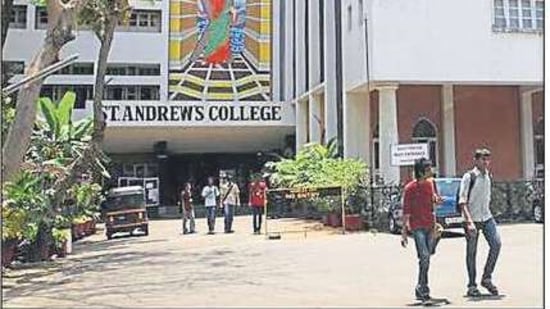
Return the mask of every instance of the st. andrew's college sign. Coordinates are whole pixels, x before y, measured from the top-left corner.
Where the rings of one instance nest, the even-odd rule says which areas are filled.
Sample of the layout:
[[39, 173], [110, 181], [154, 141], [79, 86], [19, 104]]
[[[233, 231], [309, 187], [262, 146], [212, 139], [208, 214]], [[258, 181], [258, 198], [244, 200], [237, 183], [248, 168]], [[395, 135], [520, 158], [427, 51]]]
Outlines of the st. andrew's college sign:
[[294, 125], [294, 119], [292, 107], [288, 104], [275, 102], [211, 102], [207, 103], [189, 102], [172, 102], [168, 103], [141, 101], [137, 102], [103, 101], [103, 107], [104, 115], [108, 126], [191, 126], [244, 125], [281, 126]]

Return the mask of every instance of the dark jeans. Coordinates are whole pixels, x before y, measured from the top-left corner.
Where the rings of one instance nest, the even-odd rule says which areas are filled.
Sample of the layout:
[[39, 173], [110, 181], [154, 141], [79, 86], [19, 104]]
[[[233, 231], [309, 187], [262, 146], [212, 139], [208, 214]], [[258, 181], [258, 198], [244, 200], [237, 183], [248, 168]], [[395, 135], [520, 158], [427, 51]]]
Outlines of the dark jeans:
[[254, 232], [259, 232], [261, 231], [262, 219], [263, 211], [263, 207], [256, 207], [252, 206], [253, 222], [253, 226]]
[[224, 208], [224, 228], [225, 232], [228, 232], [232, 230], [232, 226], [234, 214], [234, 205], [230, 204], [225, 204], [223, 210]]
[[477, 246], [479, 235], [479, 231], [481, 230], [490, 248], [481, 281], [490, 281], [498, 258], [501, 247], [501, 241], [499, 233], [498, 233], [495, 220], [492, 218], [483, 222], [475, 222], [476, 230], [474, 233], [466, 231], [466, 261], [469, 280], [468, 287], [476, 287], [476, 262]]
[[207, 220], [209, 232], [213, 232], [215, 227], [216, 211], [217, 206], [208, 206], [207, 208], [206, 206], [207, 216]]
[[419, 267], [418, 278], [416, 289], [417, 292], [424, 295], [429, 295], [430, 291], [428, 285], [428, 273], [430, 261], [430, 255], [434, 252], [437, 245], [438, 241], [433, 239], [432, 234], [432, 230], [425, 228], [419, 228], [412, 231], [412, 234], [415, 241]]

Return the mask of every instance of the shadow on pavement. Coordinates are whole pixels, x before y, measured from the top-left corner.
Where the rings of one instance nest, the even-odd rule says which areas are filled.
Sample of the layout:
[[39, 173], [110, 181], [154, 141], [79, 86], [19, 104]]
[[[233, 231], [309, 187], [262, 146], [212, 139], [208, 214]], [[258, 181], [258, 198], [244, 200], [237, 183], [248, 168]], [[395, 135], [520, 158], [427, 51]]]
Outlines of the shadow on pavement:
[[467, 300], [472, 302], [491, 301], [495, 301], [500, 300], [506, 297], [507, 296], [502, 294], [498, 295], [494, 295], [486, 293], [482, 293], [481, 296], [476, 297], [472, 297], [465, 295], [463, 297], [469, 299]]

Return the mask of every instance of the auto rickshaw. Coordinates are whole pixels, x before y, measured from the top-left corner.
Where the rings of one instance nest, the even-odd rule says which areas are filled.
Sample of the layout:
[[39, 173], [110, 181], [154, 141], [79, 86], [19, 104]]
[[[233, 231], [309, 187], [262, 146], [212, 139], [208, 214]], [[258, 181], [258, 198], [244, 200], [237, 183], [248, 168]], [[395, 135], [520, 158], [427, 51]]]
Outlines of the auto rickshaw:
[[146, 237], [148, 234], [148, 220], [144, 195], [144, 189], [140, 186], [130, 186], [126, 187], [114, 188], [109, 191], [106, 201], [102, 205], [102, 213], [105, 223], [107, 239], [112, 239], [113, 234], [121, 232], [128, 232], [133, 236], [135, 231], [140, 229]]

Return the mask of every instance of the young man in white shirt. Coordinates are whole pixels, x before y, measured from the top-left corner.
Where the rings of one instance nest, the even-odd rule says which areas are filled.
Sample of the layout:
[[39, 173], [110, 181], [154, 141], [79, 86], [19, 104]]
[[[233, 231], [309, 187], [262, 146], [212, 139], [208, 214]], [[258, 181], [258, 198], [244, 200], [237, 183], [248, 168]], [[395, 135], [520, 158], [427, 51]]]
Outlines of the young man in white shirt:
[[485, 288], [493, 295], [498, 295], [498, 289], [492, 282], [492, 276], [501, 248], [501, 240], [498, 232], [496, 223], [489, 208], [491, 200], [491, 190], [492, 180], [488, 169], [490, 164], [491, 152], [486, 148], [475, 150], [474, 159], [474, 168], [463, 175], [460, 188], [459, 197], [459, 202], [465, 221], [466, 243], [466, 261], [469, 280], [467, 291], [467, 295], [471, 297], [477, 297], [482, 295], [477, 288], [476, 279], [476, 265], [477, 243], [479, 236], [479, 231], [483, 232], [484, 236], [488, 243], [490, 248], [481, 281], [481, 285]]
[[234, 208], [240, 205], [240, 191], [238, 185], [234, 183], [232, 175], [229, 174], [225, 175], [223, 181], [225, 182], [221, 186], [221, 196], [222, 198], [220, 207], [222, 207], [224, 212], [224, 233], [233, 233], [232, 226], [234, 214]]
[[215, 186], [213, 177], [208, 177], [208, 185], [204, 187], [201, 194], [204, 199], [205, 203], [205, 207], [207, 211], [207, 220], [209, 232], [210, 235], [214, 234], [216, 211], [217, 201], [220, 194], [218, 187]]

